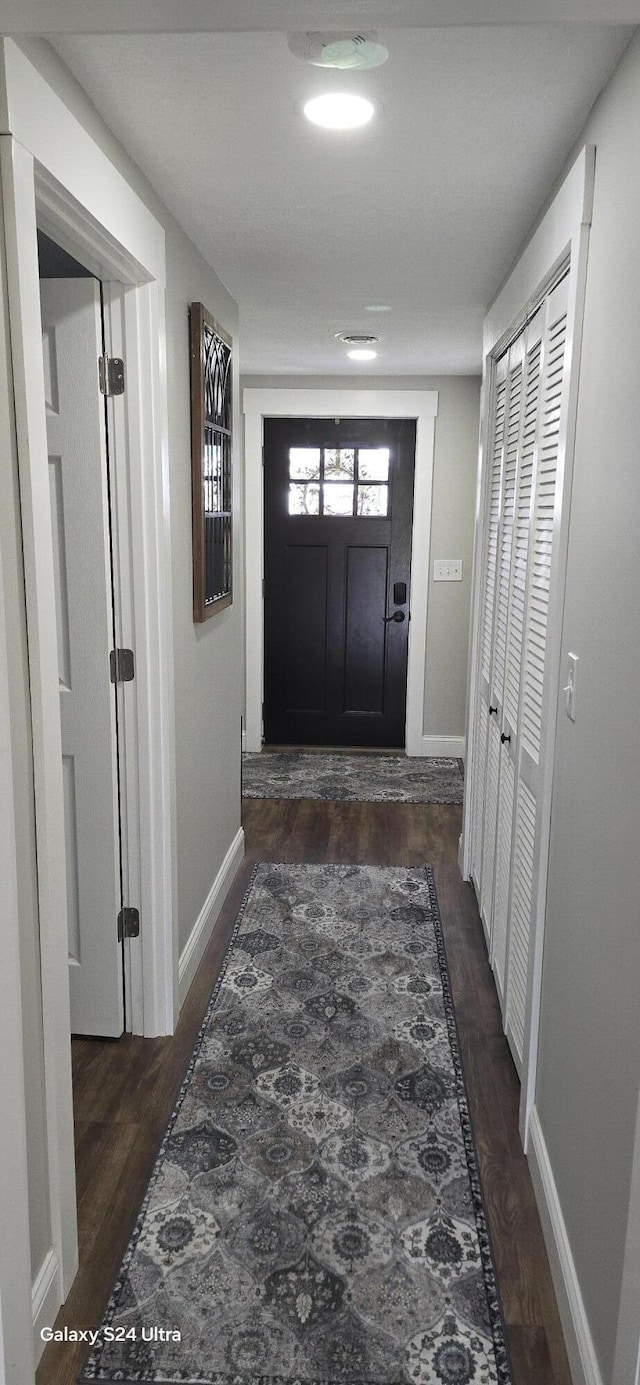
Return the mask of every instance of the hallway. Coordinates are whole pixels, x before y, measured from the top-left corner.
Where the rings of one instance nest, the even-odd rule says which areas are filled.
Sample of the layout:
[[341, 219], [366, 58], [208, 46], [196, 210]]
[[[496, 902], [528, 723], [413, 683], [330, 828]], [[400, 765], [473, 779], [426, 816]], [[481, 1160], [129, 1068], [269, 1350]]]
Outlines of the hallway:
[[[514, 1385], [569, 1385], [570, 1377], [531, 1181], [517, 1131], [519, 1086], [504, 1037], [472, 888], [461, 880], [456, 857], [462, 810], [456, 806], [256, 800], [243, 804], [247, 854], [188, 998], [175, 1037], [150, 1041], [126, 1036], [116, 1044], [81, 1039], [73, 1045], [81, 1269], [55, 1328], [97, 1326], [124, 1251], [215, 980], [252, 867], [257, 860], [366, 863], [415, 866], [430, 862], [434, 868], [447, 948], [476, 1141], [513, 1365]], [[87, 1350], [83, 1343], [48, 1346], [37, 1373], [38, 1385], [73, 1385]]]

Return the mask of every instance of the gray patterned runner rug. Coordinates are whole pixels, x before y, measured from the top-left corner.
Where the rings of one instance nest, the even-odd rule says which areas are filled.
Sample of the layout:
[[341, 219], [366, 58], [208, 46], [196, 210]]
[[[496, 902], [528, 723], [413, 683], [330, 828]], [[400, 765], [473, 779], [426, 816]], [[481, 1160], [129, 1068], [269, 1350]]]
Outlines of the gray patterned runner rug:
[[511, 1378], [462, 1072], [443, 938], [431, 868], [262, 864], [257, 866], [94, 1351], [82, 1375], [82, 1381], [189, 1382], [200, 1385], [509, 1385]]
[[369, 802], [385, 801], [436, 804], [461, 804], [463, 797], [462, 761], [455, 758], [409, 758], [404, 755], [319, 753], [299, 751], [273, 752], [243, 755], [243, 797], [250, 798], [310, 799]]

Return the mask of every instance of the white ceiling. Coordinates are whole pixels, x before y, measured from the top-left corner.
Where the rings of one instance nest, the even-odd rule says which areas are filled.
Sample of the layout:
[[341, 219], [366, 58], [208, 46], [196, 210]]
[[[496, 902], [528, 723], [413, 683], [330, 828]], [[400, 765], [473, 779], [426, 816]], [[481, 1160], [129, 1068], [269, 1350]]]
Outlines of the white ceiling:
[[[482, 317], [630, 36], [630, 29], [565, 23], [557, 26], [378, 29], [391, 54], [383, 68], [353, 76], [310, 68], [289, 53], [284, 32], [64, 36], [54, 39], [58, 52], [239, 303], [241, 315], [241, 365], [244, 372], [331, 373], [345, 368], [345, 349], [333, 339], [338, 331], [381, 331], [380, 355], [370, 368], [378, 374], [468, 373], [480, 370]], [[299, 109], [303, 98], [334, 86], [371, 94], [382, 110], [366, 130], [332, 135], [308, 125]], [[376, 315], [365, 310], [370, 303], [389, 303], [393, 311]], [[350, 373], [364, 370], [346, 361]]]
[[189, 32], [263, 30], [285, 30], [289, 28], [349, 28], [392, 23], [395, 28], [459, 25], [604, 22], [635, 25], [640, 19], [640, 0], [133, 0], [54, 0], [0, 0], [0, 32], [13, 34], [151, 32]]

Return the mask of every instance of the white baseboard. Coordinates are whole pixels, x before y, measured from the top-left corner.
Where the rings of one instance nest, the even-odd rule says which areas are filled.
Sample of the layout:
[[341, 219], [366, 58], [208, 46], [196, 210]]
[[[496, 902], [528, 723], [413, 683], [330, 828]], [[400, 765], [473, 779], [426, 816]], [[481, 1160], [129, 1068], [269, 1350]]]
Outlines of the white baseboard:
[[179, 1003], [181, 1009], [212, 933], [216, 921], [227, 894], [244, 856], [245, 848], [244, 831], [240, 827], [226, 854], [195, 924], [179, 958]]
[[63, 1300], [60, 1281], [60, 1265], [55, 1251], [52, 1247], [47, 1253], [32, 1287], [32, 1310], [34, 1329], [34, 1348], [36, 1365], [40, 1360], [45, 1344], [41, 1337], [42, 1329], [52, 1327]]
[[415, 747], [407, 747], [407, 756], [436, 757], [448, 757], [465, 758], [465, 736], [422, 736], [419, 742], [415, 742]]
[[597, 1359], [552, 1169], [537, 1110], [534, 1106], [530, 1115], [528, 1160], [539, 1212], [560, 1314], [571, 1372], [574, 1385], [604, 1385]]

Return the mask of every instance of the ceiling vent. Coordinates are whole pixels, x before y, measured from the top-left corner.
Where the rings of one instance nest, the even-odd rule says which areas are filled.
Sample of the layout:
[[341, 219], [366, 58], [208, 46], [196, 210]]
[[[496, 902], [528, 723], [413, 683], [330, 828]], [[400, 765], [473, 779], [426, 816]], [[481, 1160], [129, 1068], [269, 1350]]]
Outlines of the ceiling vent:
[[312, 65], [346, 71], [355, 71], [375, 68], [385, 62], [389, 56], [388, 49], [377, 41], [377, 31], [369, 31], [363, 34], [350, 32], [334, 32], [326, 33], [293, 31], [288, 34], [288, 47], [295, 56]]
[[353, 346], [369, 346], [374, 345], [380, 341], [379, 336], [373, 334], [340, 332], [335, 334], [336, 338], [345, 344]]

